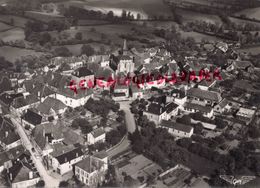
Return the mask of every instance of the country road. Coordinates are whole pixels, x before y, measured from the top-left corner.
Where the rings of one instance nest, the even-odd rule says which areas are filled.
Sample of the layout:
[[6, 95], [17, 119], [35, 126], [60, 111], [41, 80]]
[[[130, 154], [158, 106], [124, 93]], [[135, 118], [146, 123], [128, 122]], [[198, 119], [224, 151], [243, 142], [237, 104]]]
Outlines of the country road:
[[23, 128], [20, 122], [20, 119], [14, 116], [15, 115], [10, 115], [11, 120], [16, 127], [16, 129], [18, 133], [21, 138], [21, 140], [26, 149], [30, 152], [32, 159], [40, 175], [43, 179], [45, 182], [45, 187], [51, 188], [55, 188], [59, 186], [59, 180], [49, 175], [42, 162], [42, 160], [40, 157], [36, 157], [35, 155], [36, 154], [32, 152], [33, 145], [30, 141]]
[[[136, 127], [134, 116], [131, 112], [130, 109], [130, 102], [132, 101], [122, 101], [124, 102], [120, 102], [120, 109], [124, 111], [125, 112], [125, 116], [127, 132], [129, 133], [133, 133], [135, 131]], [[114, 148], [108, 151], [107, 151], [110, 158], [111, 158], [116, 155], [128, 149], [130, 145], [130, 141], [128, 139], [127, 134], [122, 141], [116, 146], [114, 146]]]

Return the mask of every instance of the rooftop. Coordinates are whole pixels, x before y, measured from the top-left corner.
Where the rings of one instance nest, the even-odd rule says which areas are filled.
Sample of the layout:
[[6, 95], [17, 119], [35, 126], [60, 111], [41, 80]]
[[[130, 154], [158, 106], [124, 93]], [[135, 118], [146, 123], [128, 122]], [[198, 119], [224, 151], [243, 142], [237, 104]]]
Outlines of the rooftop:
[[94, 158], [90, 156], [87, 157], [87, 158], [76, 164], [76, 166], [80, 168], [89, 173], [91, 173], [101, 169], [104, 164], [104, 162], [95, 158]]
[[187, 102], [184, 104], [184, 108], [193, 109], [197, 110], [201, 112], [210, 113], [212, 110], [212, 108], [208, 106], [203, 106], [201, 105], [188, 102]]
[[36, 125], [34, 126], [41, 124], [42, 120], [42, 116], [33, 111], [34, 110], [28, 109], [27, 111], [22, 118], [26, 121], [33, 125]]
[[219, 93], [211, 91], [202, 90], [198, 88], [192, 88], [187, 91], [187, 96], [196, 97], [196, 98], [200, 98], [213, 101], [218, 102], [221, 100], [221, 97]]
[[161, 126], [175, 129], [176, 130], [184, 132], [189, 133], [192, 131], [193, 127], [189, 125], [182, 124], [177, 122], [167, 121], [163, 120], [161, 124]]

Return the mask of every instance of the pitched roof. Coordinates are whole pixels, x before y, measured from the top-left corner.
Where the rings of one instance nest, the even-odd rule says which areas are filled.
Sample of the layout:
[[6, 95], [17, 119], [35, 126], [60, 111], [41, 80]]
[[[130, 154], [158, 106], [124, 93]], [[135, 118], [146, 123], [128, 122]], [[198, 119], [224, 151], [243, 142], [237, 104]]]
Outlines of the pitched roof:
[[104, 163], [104, 162], [90, 156], [87, 157], [87, 158], [76, 164], [76, 166], [80, 168], [89, 173], [91, 173], [97, 170], [100, 170]]
[[79, 78], [87, 76], [94, 75], [94, 74], [90, 69], [89, 71], [88, 67], [84, 66], [86, 67], [81, 67], [76, 70], [75, 71], [73, 74], [75, 76]]
[[89, 133], [92, 134], [94, 138], [96, 138], [106, 133], [105, 132], [103, 128], [104, 127], [99, 127], [101, 128], [96, 129]]
[[37, 125], [41, 124], [42, 120], [42, 116], [33, 111], [34, 110], [28, 109], [27, 111], [22, 118], [23, 119], [31, 124], [36, 125]]
[[247, 69], [245, 68], [249, 67], [254, 65], [249, 61], [234, 61], [235, 68], [236, 67], [242, 69]]
[[184, 108], [193, 109], [197, 110], [201, 112], [210, 113], [212, 110], [212, 108], [208, 106], [203, 106], [201, 105], [188, 102], [187, 102], [184, 104]]
[[0, 139], [1, 143], [5, 143], [3, 144], [7, 145], [11, 144], [19, 140], [20, 139], [19, 135], [15, 132], [14, 126], [11, 121], [7, 119], [4, 117], [0, 116]]
[[152, 114], [159, 115], [163, 114], [166, 110], [162, 105], [156, 103], [152, 103], [149, 105], [148, 106], [147, 112]]
[[64, 136], [62, 130], [64, 126], [61, 124], [55, 123], [57, 124], [49, 123], [45, 123], [40, 125], [39, 125], [34, 128], [33, 133], [34, 138], [36, 138], [35, 140], [39, 147], [42, 149], [46, 146], [46, 137], [48, 137], [48, 140], [49, 142], [53, 140], [53, 139], [58, 140], [64, 138]]
[[182, 124], [177, 122], [167, 121], [163, 120], [161, 124], [161, 126], [175, 129], [176, 130], [184, 132], [189, 133], [192, 131], [193, 127], [188, 125]]
[[98, 159], [103, 159], [107, 157], [108, 157], [108, 153], [104, 150], [99, 152], [98, 152], [93, 155], [95, 157], [100, 158]]
[[4, 103], [9, 106], [10, 104], [11, 106], [11, 104], [15, 98], [21, 97], [24, 95], [20, 93], [16, 94], [10, 94], [4, 93], [0, 96], [0, 100]]
[[169, 103], [164, 107], [167, 109], [166, 112], [169, 113], [171, 112], [179, 106], [180, 105], [175, 104], [177, 103], [172, 102], [170, 103]]
[[61, 165], [62, 164], [63, 164], [70, 161], [83, 155], [83, 152], [81, 148], [79, 147], [77, 148], [76, 148], [70, 151], [60, 155], [56, 157], [55, 157]]
[[60, 110], [67, 108], [67, 106], [62, 102], [61, 101], [51, 97], [46, 98], [43, 102], [42, 104], [41, 102], [37, 108], [37, 110], [43, 114], [49, 114], [51, 109], [55, 111], [56, 113]]
[[34, 104], [40, 101], [39, 100], [35, 95], [26, 95], [28, 96], [19, 97], [14, 99], [12, 103], [12, 107], [17, 108], [15, 109], [19, 108], [29, 105]]
[[202, 90], [198, 88], [192, 88], [187, 91], [187, 96], [195, 97], [203, 99], [210, 100], [218, 102], [221, 100], [221, 97], [219, 93], [211, 91], [208, 91]]

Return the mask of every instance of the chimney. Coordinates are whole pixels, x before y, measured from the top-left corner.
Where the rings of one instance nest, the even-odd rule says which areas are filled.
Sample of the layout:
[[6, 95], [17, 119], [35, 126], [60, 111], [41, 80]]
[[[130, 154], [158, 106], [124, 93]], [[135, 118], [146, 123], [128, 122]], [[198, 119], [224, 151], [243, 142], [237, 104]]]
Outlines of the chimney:
[[12, 180], [12, 173], [9, 174], [10, 180], [11, 182]]
[[31, 170], [29, 173], [29, 178], [30, 180], [33, 179], [33, 172]]
[[51, 80], [54, 80], [54, 74], [51, 75]]
[[5, 137], [8, 137], [8, 131], [5, 131]]
[[38, 98], [40, 98], [40, 91], [38, 91]]
[[43, 128], [43, 137], [45, 137], [45, 130]]

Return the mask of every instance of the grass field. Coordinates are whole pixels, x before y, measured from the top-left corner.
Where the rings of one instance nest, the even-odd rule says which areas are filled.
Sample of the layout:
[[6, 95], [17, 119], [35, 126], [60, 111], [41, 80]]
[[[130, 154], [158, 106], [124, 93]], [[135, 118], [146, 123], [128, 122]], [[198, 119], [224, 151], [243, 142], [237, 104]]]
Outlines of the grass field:
[[0, 32], [3, 31], [8, 30], [9, 29], [13, 27], [4, 23], [0, 22]]
[[221, 40], [216, 37], [212, 36], [199, 33], [195, 32], [181, 32], [181, 35], [183, 38], [192, 37], [194, 38], [196, 42], [201, 42], [202, 39], [204, 39], [208, 41], [213, 42], [214, 42], [219, 40]]
[[24, 27], [25, 25], [29, 19], [17, 16], [9, 15], [0, 15], [0, 20], [7, 23], [11, 23], [10, 22], [13, 17], [14, 22], [14, 26], [19, 27], [25, 28]]
[[136, 17], [137, 13], [141, 14], [142, 18], [153, 17], [154, 15], [158, 16], [162, 15], [166, 17], [171, 16], [172, 16], [172, 14], [170, 8], [163, 3], [163, 0], [89, 0], [85, 2], [75, 1], [70, 1], [69, 4], [72, 4], [76, 6], [83, 7], [86, 9], [99, 10], [105, 13], [106, 13], [111, 10], [113, 11], [115, 15], [120, 16], [121, 16], [122, 10], [130, 11]]
[[14, 47], [6, 46], [2, 46], [4, 47], [0, 47], [0, 56], [4, 56], [6, 60], [7, 60], [14, 63], [16, 59], [18, 59], [22, 57], [23, 56], [31, 55], [35, 55], [39, 56], [44, 54], [40, 52], [36, 52], [32, 50], [22, 49]]
[[260, 54], [260, 46], [256, 46], [256, 47], [243, 48], [238, 50], [240, 52], [251, 53], [252, 55], [256, 55]]
[[20, 28], [14, 28], [7, 31], [1, 32], [0, 33], [0, 39], [6, 42], [7, 41], [23, 40], [24, 40], [25, 36], [24, 35], [24, 30]]
[[253, 24], [259, 27], [260, 29], [260, 23], [259, 22], [255, 22], [241, 19], [235, 18], [229, 18], [231, 21], [237, 24], [239, 24], [243, 25], [247, 23]]
[[177, 9], [177, 14], [181, 15], [183, 19], [183, 22], [196, 21], [196, 20], [199, 21], [205, 21], [211, 23], [223, 24], [222, 23], [221, 19], [216, 15], [206, 14], [205, 14], [182, 9]]
[[259, 20], [260, 20], [260, 7], [257, 8], [247, 9], [246, 9], [242, 11], [235, 13], [236, 16], [239, 16], [244, 15], [248, 18]]

